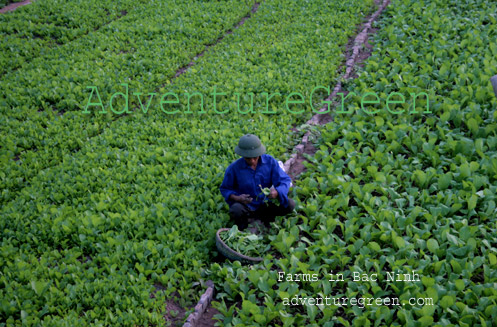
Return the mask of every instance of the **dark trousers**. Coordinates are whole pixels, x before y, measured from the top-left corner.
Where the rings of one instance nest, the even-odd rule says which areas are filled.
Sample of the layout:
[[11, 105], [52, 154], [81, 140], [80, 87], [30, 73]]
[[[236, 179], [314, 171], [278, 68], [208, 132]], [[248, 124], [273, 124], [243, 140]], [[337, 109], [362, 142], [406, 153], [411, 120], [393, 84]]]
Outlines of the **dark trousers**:
[[292, 212], [295, 207], [295, 203], [293, 199], [289, 199], [288, 207], [279, 206], [271, 202], [262, 204], [258, 209], [254, 211], [249, 208], [246, 204], [238, 203], [238, 202], [231, 205], [229, 212], [230, 217], [234, 219], [235, 223], [239, 228], [241, 230], [245, 229], [248, 225], [248, 218], [254, 218], [259, 219], [267, 225], [271, 222], [274, 221], [276, 216], [283, 216], [288, 214]]

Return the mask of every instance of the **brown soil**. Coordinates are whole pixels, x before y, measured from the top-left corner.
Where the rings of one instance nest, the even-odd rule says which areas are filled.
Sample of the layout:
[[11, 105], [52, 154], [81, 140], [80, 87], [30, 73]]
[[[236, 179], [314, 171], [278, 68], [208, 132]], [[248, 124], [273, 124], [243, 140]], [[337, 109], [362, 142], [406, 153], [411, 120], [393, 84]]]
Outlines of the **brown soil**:
[[[171, 298], [167, 300], [164, 308], [163, 315], [164, 319], [169, 326], [182, 326], [183, 322], [186, 317], [186, 309], [180, 306], [176, 301], [179, 297], [179, 293], [175, 292], [171, 294]], [[167, 287], [159, 283], [155, 283], [153, 292], [150, 294], [150, 298], [155, 298], [155, 293], [165, 291]]]
[[0, 9], [0, 13], [2, 13], [2, 14], [7, 12], [12, 11], [21, 6], [23, 6], [31, 3], [31, 0], [24, 0], [26, 1], [12, 3]]
[[210, 327], [214, 326], [217, 321], [218, 323], [218, 321], [214, 319], [214, 315], [219, 314], [220, 314], [220, 312], [214, 308], [210, 306], [209, 306], [197, 322], [196, 327]]
[[[354, 59], [353, 63], [355, 67], [364, 67], [366, 59], [370, 57], [373, 49], [373, 45], [370, 41], [370, 37], [376, 33], [378, 29], [372, 27], [361, 41], [360, 46], [361, 46], [357, 55]], [[354, 49], [354, 40], [350, 40], [346, 47], [348, 53], [352, 54]], [[357, 78], [358, 77], [356, 69], [353, 69], [348, 77], [351, 79]], [[345, 93], [343, 90], [340, 91]]]
[[185, 316], [186, 310], [179, 305], [173, 300], [168, 300], [166, 303], [165, 311], [164, 316], [163, 316], [167, 324], [167, 325], [174, 326], [182, 326], [183, 322], [183, 321], [186, 317]]
[[303, 163], [307, 159], [302, 155], [305, 154], [312, 156], [316, 153], [317, 150], [312, 143], [307, 142], [304, 144], [304, 148], [302, 153], [298, 152], [293, 162], [288, 169], [287, 174], [293, 179], [291, 180], [296, 180], [298, 176], [299, 175], [303, 172], [307, 170], [306, 169]]
[[[166, 325], [173, 326], [182, 326], [184, 322], [187, 317], [187, 309], [183, 308], [176, 301], [179, 296], [175, 291], [172, 295], [171, 299], [167, 300], [164, 310], [163, 315]], [[210, 305], [207, 308], [200, 318], [196, 321], [195, 326], [198, 327], [213, 327], [218, 321], [213, 317], [217, 314], [221, 313]], [[151, 299], [155, 297], [155, 292], [166, 289], [163, 285], [155, 284], [155, 291], [150, 295]]]

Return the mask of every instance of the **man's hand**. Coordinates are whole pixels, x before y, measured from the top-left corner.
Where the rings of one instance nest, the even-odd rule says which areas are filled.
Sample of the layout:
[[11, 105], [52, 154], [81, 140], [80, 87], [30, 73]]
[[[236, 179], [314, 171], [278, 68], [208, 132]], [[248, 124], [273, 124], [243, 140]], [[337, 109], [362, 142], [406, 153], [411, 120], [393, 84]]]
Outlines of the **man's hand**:
[[243, 194], [238, 196], [233, 194], [230, 197], [233, 201], [245, 204], [251, 203], [253, 199], [251, 198], [249, 194]]
[[278, 197], [279, 194], [278, 191], [274, 188], [273, 187], [269, 190], [271, 190], [270, 195], [269, 193], [268, 198], [274, 199]]

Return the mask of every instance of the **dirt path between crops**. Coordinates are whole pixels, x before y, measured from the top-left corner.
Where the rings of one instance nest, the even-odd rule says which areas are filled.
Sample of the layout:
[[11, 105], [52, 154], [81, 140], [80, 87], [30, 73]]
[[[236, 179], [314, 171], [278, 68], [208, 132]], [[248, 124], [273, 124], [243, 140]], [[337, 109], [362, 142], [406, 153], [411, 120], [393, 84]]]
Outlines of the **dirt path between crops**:
[[[364, 66], [364, 62], [371, 54], [373, 46], [369, 41], [369, 36], [376, 33], [377, 29], [372, 29], [372, 24], [389, 4], [391, 0], [375, 0], [375, 3], [378, 8], [374, 13], [367, 17], [364, 23], [360, 25], [358, 34], [354, 37], [350, 39], [346, 47], [347, 53], [345, 66], [339, 69], [346, 69], [342, 76], [342, 80], [348, 80], [357, 77], [354, 67], [359, 66]], [[299, 174], [305, 170], [303, 163], [305, 159], [304, 155], [315, 155], [316, 149], [310, 141], [312, 136], [310, 131], [304, 135], [302, 142], [295, 149], [297, 153], [285, 163], [285, 169], [294, 181]], [[194, 326], [209, 327], [214, 326], [215, 322], [212, 317], [219, 312], [209, 305], [205, 312]], [[305, 124], [317, 124], [322, 125], [331, 121], [332, 117], [328, 114], [317, 114]], [[338, 92], [342, 91], [342, 85], [340, 81], [335, 87], [334, 92], [325, 100], [332, 100]], [[325, 111], [327, 108], [323, 108], [319, 111]]]
[[12, 3], [0, 9], [0, 14], [6, 13], [7, 12], [12, 11], [21, 6], [23, 6], [31, 3], [33, 1], [29, 0], [27, 0], [20, 2]]
[[[368, 17], [366, 22], [361, 27], [361, 31], [355, 38], [351, 39], [347, 47], [346, 72], [342, 77], [345, 79], [353, 78], [354, 68], [355, 65], [361, 65], [370, 55], [373, 46], [368, 42], [368, 35], [377, 32], [371, 26], [372, 23], [386, 7], [391, 2], [388, 0], [384, 0], [380, 6], [381, 0], [376, 0], [375, 3], [379, 8], [375, 13]], [[297, 153], [285, 163], [285, 169], [294, 181], [299, 174], [305, 170], [303, 163], [305, 159], [303, 154], [313, 155], [316, 151], [315, 147], [309, 141], [310, 133], [306, 133], [303, 138], [301, 143], [295, 149]], [[178, 78], [194, 65], [198, 59], [203, 56], [208, 49], [223, 41], [225, 37], [241, 26], [258, 10], [260, 3], [256, 1], [249, 13], [245, 16], [231, 29], [227, 31], [215, 41], [209, 44], [186, 65], [178, 69], [171, 80]], [[177, 324], [184, 319], [186, 310], [180, 306], [173, 300], [167, 300], [165, 309], [164, 320], [171, 324]], [[220, 312], [209, 305], [201, 314], [195, 326], [208, 327], [214, 326], [216, 322], [212, 317]], [[316, 114], [307, 124], [324, 124], [332, 120], [330, 114]], [[0, 10], [0, 13], [8, 12], [20, 7], [31, 3], [31, 0], [24, 1], [10, 4]], [[332, 94], [327, 100], [333, 99], [342, 88], [341, 83], [338, 83]], [[162, 290], [160, 286], [156, 285], [156, 291]]]
[[[376, 33], [377, 29], [372, 28], [372, 24], [389, 4], [391, 0], [375, 0], [375, 3], [378, 8], [374, 13], [367, 17], [364, 23], [360, 25], [358, 34], [354, 37], [350, 39], [346, 47], [347, 51], [347, 55], [345, 65], [339, 68], [346, 71], [342, 74], [342, 80], [348, 80], [357, 77], [354, 67], [360, 67], [364, 66], [364, 62], [371, 54], [373, 46], [369, 41], [369, 36]], [[301, 143], [295, 148], [296, 154], [285, 163], [285, 169], [294, 181], [305, 169], [303, 162], [305, 159], [304, 155], [315, 155], [316, 149], [310, 141], [312, 137], [311, 132], [307, 132], [304, 136]], [[194, 326], [209, 327], [214, 326], [216, 321], [212, 317], [219, 312], [209, 305], [206, 310]], [[328, 114], [317, 114], [305, 124], [317, 124], [322, 125], [331, 121], [332, 117]], [[325, 100], [332, 100], [338, 92], [342, 91], [342, 85], [340, 81], [335, 87], [333, 93]], [[322, 107], [321, 112], [327, 109]]]
[[[347, 53], [345, 65], [339, 68], [346, 71], [341, 75], [340, 81], [334, 88], [332, 94], [324, 100], [328, 101], [334, 100], [338, 92], [348, 93], [342, 89], [342, 82], [357, 77], [355, 67], [360, 67], [364, 66], [364, 62], [371, 54], [373, 46], [369, 41], [369, 36], [376, 33], [377, 29], [372, 28], [372, 24], [389, 4], [391, 0], [375, 0], [375, 3], [378, 8], [374, 13], [367, 17], [364, 23], [359, 26], [359, 33], [354, 37], [350, 39], [346, 47]], [[312, 134], [308, 130], [304, 135], [300, 144], [295, 147], [295, 152], [290, 159], [287, 160], [284, 165], [285, 169], [293, 180], [306, 169], [303, 163], [306, 160], [305, 155], [313, 155], [317, 151], [312, 142]], [[304, 125], [323, 125], [333, 120], [332, 116], [328, 113], [323, 114], [316, 114]], [[327, 106], [323, 106], [319, 111], [323, 112], [327, 110]]]

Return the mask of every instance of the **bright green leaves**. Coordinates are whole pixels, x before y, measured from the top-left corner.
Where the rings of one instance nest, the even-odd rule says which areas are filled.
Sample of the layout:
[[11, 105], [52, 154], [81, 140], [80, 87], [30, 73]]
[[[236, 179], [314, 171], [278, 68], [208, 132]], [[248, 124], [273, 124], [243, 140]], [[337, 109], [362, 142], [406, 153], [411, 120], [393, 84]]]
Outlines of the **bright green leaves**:
[[276, 249], [282, 253], [288, 253], [288, 252], [295, 241], [296, 237], [282, 229], [283, 230], [280, 230], [277, 236], [273, 242], [271, 243]]
[[434, 319], [433, 321], [433, 317], [427, 316], [423, 316], [418, 319], [418, 320], [422, 327], [427, 327], [432, 326]]
[[43, 294], [47, 289], [50, 284], [51, 283], [40, 281], [31, 281], [31, 286], [32, 288], [38, 296], [42, 296]]
[[440, 190], [444, 190], [448, 188], [453, 178], [453, 177], [451, 173], [441, 175], [438, 179], [438, 187]]
[[478, 133], [479, 128], [478, 123], [474, 118], [470, 118], [467, 122], [467, 126], [470, 131], [475, 135]]
[[434, 254], [436, 254], [436, 252], [439, 248], [439, 245], [436, 239], [429, 239], [426, 244], [427, 244], [427, 246], [428, 250]]
[[[488, 86], [488, 77], [495, 73], [497, 48], [495, 41], [495, 4], [486, 2], [392, 1], [375, 38], [376, 49], [359, 78], [351, 84], [359, 94], [369, 89], [380, 93], [429, 91], [433, 115], [343, 116], [315, 132], [318, 150], [294, 190], [302, 205], [298, 216], [282, 222], [270, 244], [280, 253], [252, 270], [231, 263], [213, 275], [222, 296], [241, 303], [241, 309], [231, 304], [221, 311], [227, 325], [323, 325], [332, 321], [348, 325], [440, 324], [491, 325], [495, 318], [495, 276], [496, 212], [497, 148], [495, 100]], [[146, 6], [147, 23], [138, 9], [83, 40], [77, 39], [83, 30], [57, 38], [64, 43], [54, 57], [48, 52], [1, 81], [10, 92], [4, 96], [4, 130], [14, 133], [3, 135], [2, 172], [2, 231], [11, 246], [17, 240], [23, 248], [1, 246], [5, 262], [1, 277], [7, 289], [0, 303], [3, 313], [37, 325], [51, 308], [61, 308], [50, 317], [56, 321], [102, 321], [114, 325], [159, 324], [163, 319], [150, 300], [151, 281], [162, 283], [169, 295], [176, 291], [192, 301], [199, 292], [192, 287], [212, 255], [212, 235], [208, 235], [227, 222], [226, 207], [217, 191], [225, 166], [231, 161], [232, 137], [245, 131], [236, 116], [164, 119], [163, 115], [131, 117], [115, 122], [82, 117], [73, 112], [84, 95], [84, 82], [90, 79], [108, 94], [126, 78], [137, 89], [147, 91], [169, 82], [171, 75], [250, 10], [250, 2], [198, 3], [196, 8], [165, 2]], [[194, 69], [177, 79], [171, 88], [206, 91], [214, 85], [241, 92], [310, 89], [309, 84], [332, 84], [345, 45], [372, 2], [288, 2], [267, 1], [260, 5], [260, 12], [199, 59]], [[351, 266], [366, 272], [403, 269], [419, 272], [422, 282], [390, 285], [307, 283], [276, 282], [275, 266], [287, 272], [336, 272]], [[280, 296], [319, 294], [399, 296], [404, 301], [411, 296], [433, 297], [435, 306], [391, 308], [347, 308], [337, 314], [336, 308], [311, 306], [283, 307]], [[292, 126], [295, 118], [280, 115], [276, 118], [245, 116], [247, 124], [268, 137], [264, 142], [281, 156], [287, 146], [287, 134], [280, 126]], [[109, 18], [100, 11], [83, 25], [94, 27], [117, 17], [113, 6]], [[16, 303], [34, 296], [52, 301], [21, 307]], [[52, 112], [52, 106], [67, 111], [62, 118]], [[40, 49], [38, 39], [28, 38], [32, 49]], [[270, 106], [278, 111], [280, 101]]]
[[242, 302], [242, 312], [247, 315], [258, 315], [260, 312], [260, 310], [258, 306], [249, 301], [246, 300]]
[[[471, 10], [434, 0], [429, 2], [393, 1], [375, 40], [378, 45], [366, 63], [365, 70], [347, 89], [354, 93], [374, 92], [379, 93], [425, 91], [434, 96], [430, 105], [433, 115], [378, 115], [370, 117], [361, 114], [337, 117], [321, 130], [316, 152], [301, 179], [296, 193], [305, 199], [303, 227], [313, 238], [308, 249], [324, 248], [323, 253], [333, 253], [333, 257], [321, 260], [335, 268], [353, 264], [365, 271], [395, 265], [407, 267], [420, 273], [422, 282], [392, 287], [393, 291], [407, 302], [410, 297], [433, 298], [434, 305], [394, 308], [393, 321], [404, 324], [415, 320], [421, 327], [441, 323], [472, 325], [477, 324], [490, 325], [495, 317], [478, 298], [497, 295], [485, 285], [495, 282], [497, 277], [493, 268], [497, 259], [487, 238], [495, 239], [496, 196], [497, 166], [497, 145], [495, 117], [495, 97], [489, 97], [489, 77], [493, 60], [491, 49], [497, 49], [493, 34], [497, 32], [496, 27], [475, 28], [466, 24], [466, 20], [479, 21], [497, 9], [495, 3], [488, 6], [481, 0], [471, 6]], [[359, 325], [377, 319], [384, 310], [365, 308], [359, 317], [344, 309], [349, 320]], [[490, 44], [482, 56], [478, 50], [481, 42]], [[332, 228], [325, 223], [322, 214], [336, 221]], [[337, 206], [341, 197], [348, 200]], [[352, 106], [360, 106], [357, 98]], [[349, 289], [360, 286], [348, 284]], [[450, 30], [441, 26], [452, 26]]]
[[442, 298], [440, 301], [440, 306], [444, 309], [446, 309], [453, 305], [455, 302], [455, 296], [451, 296], [447, 295], [443, 297]]
[[468, 210], [470, 211], [476, 208], [477, 202], [478, 197], [474, 194], [470, 196], [468, 200]]
[[220, 233], [220, 237], [226, 245], [237, 252], [250, 257], [262, 257], [269, 248], [269, 245], [263, 243], [263, 236], [250, 233], [251, 232], [245, 232], [239, 231], [237, 225], [233, 225], [233, 227], [227, 231]]
[[404, 248], [406, 246], [406, 242], [405, 241], [402, 237], [398, 236], [394, 236], [393, 239], [394, 242], [396, 246], [400, 249]]
[[428, 180], [427, 178], [427, 174], [424, 172], [420, 170], [416, 170], [413, 175], [414, 179], [419, 187], [422, 188], [424, 188]]
[[497, 256], [495, 254], [491, 253], [488, 254], [488, 259], [491, 266], [496, 267], [497, 267]]

